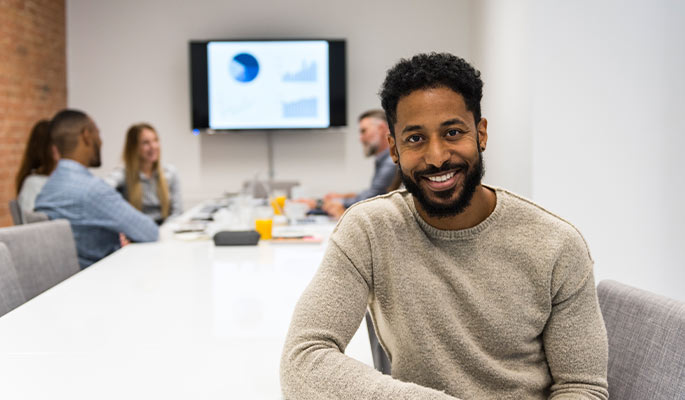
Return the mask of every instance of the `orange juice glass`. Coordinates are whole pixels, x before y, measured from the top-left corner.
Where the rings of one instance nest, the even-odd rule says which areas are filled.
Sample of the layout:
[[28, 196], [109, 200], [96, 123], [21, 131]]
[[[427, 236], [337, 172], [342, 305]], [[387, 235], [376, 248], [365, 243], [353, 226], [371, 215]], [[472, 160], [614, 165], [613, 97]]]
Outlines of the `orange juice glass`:
[[255, 219], [255, 227], [256, 231], [260, 234], [260, 239], [264, 240], [268, 240], [272, 238], [272, 219]]
[[273, 209], [275, 215], [282, 215], [285, 206], [286, 196], [278, 196], [271, 200], [271, 205]]

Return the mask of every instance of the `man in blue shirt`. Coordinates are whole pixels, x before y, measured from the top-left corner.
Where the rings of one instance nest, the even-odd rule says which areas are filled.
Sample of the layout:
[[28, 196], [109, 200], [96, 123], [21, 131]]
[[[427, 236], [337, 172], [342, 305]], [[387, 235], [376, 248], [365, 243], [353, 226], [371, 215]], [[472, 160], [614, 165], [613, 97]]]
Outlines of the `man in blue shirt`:
[[158, 240], [158, 228], [154, 221], [134, 208], [114, 189], [102, 180], [91, 174], [87, 168], [101, 166], [100, 151], [102, 143], [97, 126], [86, 114], [80, 111], [67, 109], [59, 112], [51, 122], [51, 137], [62, 157], [45, 185], [36, 199], [35, 210], [45, 213], [52, 219], [66, 219], [70, 221], [76, 244], [81, 270], [108, 255], [121, 247], [120, 234], [135, 242], [149, 242]]
[[358, 193], [350, 193], [346, 194], [330, 193], [325, 196], [322, 205], [322, 209], [335, 218], [339, 218], [346, 209], [356, 202], [370, 198], [388, 192], [397, 174], [397, 168], [390, 156], [387, 138], [389, 130], [384, 110], [369, 110], [359, 115], [359, 123], [360, 141], [364, 149], [364, 153], [368, 157], [375, 156], [374, 174], [369, 188], [365, 189]]

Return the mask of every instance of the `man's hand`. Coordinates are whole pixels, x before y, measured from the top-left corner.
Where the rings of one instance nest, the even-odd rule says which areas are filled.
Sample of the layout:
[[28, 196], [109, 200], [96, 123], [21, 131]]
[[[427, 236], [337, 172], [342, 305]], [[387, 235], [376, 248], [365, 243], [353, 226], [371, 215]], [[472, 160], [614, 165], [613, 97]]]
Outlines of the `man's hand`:
[[323, 210], [332, 217], [336, 219], [339, 219], [345, 211], [345, 208], [341, 202], [334, 200], [325, 200], [322, 207]]
[[307, 204], [307, 205], [309, 209], [313, 209], [316, 208], [317, 201], [315, 200], [317, 199], [307, 198], [299, 198], [297, 199], [293, 199], [293, 201], [302, 203]]
[[120, 244], [122, 248], [127, 245], [131, 243], [129, 239], [122, 233], [119, 233], [119, 238]]
[[334, 192], [330, 192], [324, 196], [324, 201], [333, 200], [338, 199], [351, 198], [356, 196], [356, 193], [345, 193], [343, 194]]

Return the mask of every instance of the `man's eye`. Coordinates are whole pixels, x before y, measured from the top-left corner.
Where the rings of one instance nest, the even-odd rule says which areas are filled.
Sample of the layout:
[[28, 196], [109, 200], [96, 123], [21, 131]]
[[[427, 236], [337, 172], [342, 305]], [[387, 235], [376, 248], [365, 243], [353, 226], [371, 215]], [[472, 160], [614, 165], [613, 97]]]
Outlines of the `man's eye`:
[[460, 130], [454, 129], [452, 129], [447, 131], [446, 136], [453, 137], [457, 136], [462, 133]]
[[411, 135], [405, 140], [410, 143], [416, 143], [421, 140], [421, 137], [418, 135]]

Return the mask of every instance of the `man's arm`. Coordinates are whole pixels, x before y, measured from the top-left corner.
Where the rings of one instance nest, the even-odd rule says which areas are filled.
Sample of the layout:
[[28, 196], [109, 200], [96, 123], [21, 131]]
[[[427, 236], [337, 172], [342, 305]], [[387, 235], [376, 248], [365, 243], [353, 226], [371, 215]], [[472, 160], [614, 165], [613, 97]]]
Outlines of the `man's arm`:
[[543, 333], [544, 349], [554, 383], [551, 388], [550, 399], [558, 400], [567, 399], [595, 399], [604, 400], [608, 399], [607, 382], [608, 348], [606, 331], [598, 303], [592, 268], [592, 262], [584, 246], [577, 251], [569, 252], [558, 260], [552, 278], [552, 312]]
[[[285, 399], [298, 400], [345, 399], [426, 399], [445, 400], [454, 398], [440, 391], [397, 380], [343, 354], [347, 344], [358, 328], [366, 310], [370, 287], [372, 287], [370, 270], [363, 272], [367, 268], [357, 255], [347, 255], [335, 241], [331, 240], [320, 269], [301, 297], [294, 312], [281, 360], [281, 384]], [[363, 233], [348, 230], [343, 236], [356, 238], [363, 244]], [[340, 224], [346, 223], [347, 215]]]
[[127, 238], [135, 242], [152, 242], [158, 240], [158, 227], [152, 219], [136, 209], [132, 206], [114, 189], [103, 183], [103, 184], [93, 188], [88, 195], [88, 203], [96, 219], [101, 223], [102, 227], [110, 229], [115, 232], [119, 232], [125, 234]]

